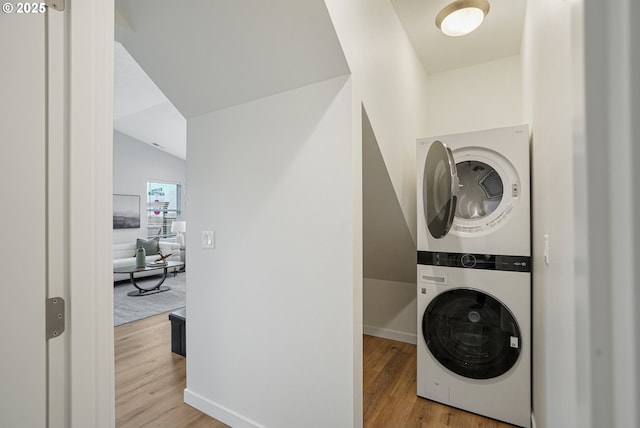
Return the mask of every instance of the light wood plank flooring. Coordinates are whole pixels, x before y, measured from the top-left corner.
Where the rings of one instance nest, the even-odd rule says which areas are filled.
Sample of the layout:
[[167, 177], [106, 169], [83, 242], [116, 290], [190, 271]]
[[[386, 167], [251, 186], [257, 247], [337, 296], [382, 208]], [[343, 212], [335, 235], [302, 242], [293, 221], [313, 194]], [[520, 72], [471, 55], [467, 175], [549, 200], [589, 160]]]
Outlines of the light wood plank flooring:
[[171, 330], [168, 312], [141, 320], [115, 327], [115, 372], [116, 428], [143, 428], [147, 427], [162, 428], [220, 428], [228, 426], [183, 403], [183, 392], [186, 385], [186, 373], [185, 358], [171, 352]]
[[416, 346], [410, 344], [364, 335], [363, 340], [363, 407], [365, 428], [508, 428], [513, 426], [490, 419], [421, 398], [416, 395]]
[[[171, 352], [170, 323], [167, 313], [115, 327], [115, 352], [116, 428], [142, 428], [146, 427], [167, 428], [220, 428], [226, 425], [194, 409], [183, 402], [183, 391], [185, 387], [185, 359]], [[364, 428], [507, 428], [512, 426], [436, 403], [417, 397], [415, 392], [416, 350], [414, 345], [364, 335], [363, 352], [363, 374]]]

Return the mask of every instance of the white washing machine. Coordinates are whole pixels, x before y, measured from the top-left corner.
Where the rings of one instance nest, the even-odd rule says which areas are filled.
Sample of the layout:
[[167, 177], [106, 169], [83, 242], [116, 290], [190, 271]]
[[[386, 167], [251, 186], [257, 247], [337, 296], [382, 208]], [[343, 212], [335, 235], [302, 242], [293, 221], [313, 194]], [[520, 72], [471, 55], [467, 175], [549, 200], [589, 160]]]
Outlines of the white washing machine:
[[417, 395], [451, 406], [523, 427], [530, 428], [531, 400], [531, 372], [530, 273], [423, 265], [418, 265], [418, 295]]
[[488, 130], [419, 139], [417, 145], [418, 251], [444, 251], [451, 252], [530, 256], [530, 184], [529, 161], [529, 133], [527, 125], [522, 125]]

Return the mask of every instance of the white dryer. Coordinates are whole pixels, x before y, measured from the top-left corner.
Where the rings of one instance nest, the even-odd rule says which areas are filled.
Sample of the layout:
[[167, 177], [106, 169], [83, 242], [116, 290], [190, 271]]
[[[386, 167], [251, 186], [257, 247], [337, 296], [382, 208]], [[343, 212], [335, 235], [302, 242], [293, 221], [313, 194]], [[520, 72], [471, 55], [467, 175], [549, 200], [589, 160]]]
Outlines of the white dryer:
[[427, 251], [530, 256], [530, 185], [529, 162], [529, 133], [527, 125], [509, 127], [419, 139], [417, 145], [418, 251]]
[[417, 394], [422, 397], [526, 428], [530, 428], [531, 396], [531, 372], [530, 273], [422, 265], [418, 265], [418, 300]]

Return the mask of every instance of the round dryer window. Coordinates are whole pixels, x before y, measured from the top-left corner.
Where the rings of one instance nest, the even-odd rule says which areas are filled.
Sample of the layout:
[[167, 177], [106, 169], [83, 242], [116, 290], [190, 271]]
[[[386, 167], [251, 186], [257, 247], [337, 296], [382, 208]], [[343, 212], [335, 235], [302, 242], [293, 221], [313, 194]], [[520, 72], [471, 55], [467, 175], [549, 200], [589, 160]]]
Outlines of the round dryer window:
[[477, 379], [491, 379], [506, 373], [517, 362], [520, 352], [520, 332], [517, 322], [507, 307], [491, 296], [478, 290], [466, 289], [453, 289], [440, 294], [430, 302], [423, 316], [422, 325], [422, 332], [428, 348], [437, 361], [451, 371], [463, 377]]
[[458, 197], [454, 221], [451, 229], [452, 233], [465, 236], [471, 235], [480, 236], [490, 232], [505, 222], [520, 197], [520, 181], [516, 170], [508, 160], [498, 153], [490, 149], [478, 147], [468, 147], [453, 151], [459, 182]]

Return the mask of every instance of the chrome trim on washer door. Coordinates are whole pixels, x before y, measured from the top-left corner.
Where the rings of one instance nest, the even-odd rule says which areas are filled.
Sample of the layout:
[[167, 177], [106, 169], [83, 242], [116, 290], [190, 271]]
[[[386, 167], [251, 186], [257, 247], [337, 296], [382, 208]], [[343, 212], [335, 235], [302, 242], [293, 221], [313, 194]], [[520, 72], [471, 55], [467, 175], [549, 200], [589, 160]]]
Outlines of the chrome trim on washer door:
[[442, 141], [434, 141], [431, 145], [426, 156], [423, 180], [423, 207], [427, 228], [433, 237], [439, 239], [445, 237], [452, 225], [456, 211], [457, 195], [459, 184], [455, 161], [451, 150]]

